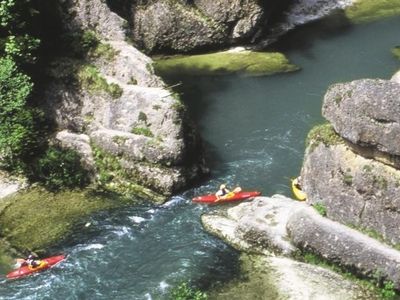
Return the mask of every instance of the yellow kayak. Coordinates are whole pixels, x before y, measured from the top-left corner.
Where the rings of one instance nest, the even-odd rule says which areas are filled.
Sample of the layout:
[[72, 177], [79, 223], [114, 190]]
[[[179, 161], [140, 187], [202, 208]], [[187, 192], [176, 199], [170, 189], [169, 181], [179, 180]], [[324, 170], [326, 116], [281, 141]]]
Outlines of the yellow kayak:
[[291, 179], [292, 190], [294, 195], [298, 200], [302, 201], [306, 200], [307, 196], [306, 193], [301, 190], [298, 186], [298, 181], [296, 177], [295, 179]]

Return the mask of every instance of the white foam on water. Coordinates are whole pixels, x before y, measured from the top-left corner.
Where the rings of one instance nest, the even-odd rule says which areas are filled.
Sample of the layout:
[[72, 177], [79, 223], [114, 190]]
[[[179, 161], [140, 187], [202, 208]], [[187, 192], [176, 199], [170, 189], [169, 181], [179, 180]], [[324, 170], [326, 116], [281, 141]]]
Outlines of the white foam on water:
[[97, 243], [95, 244], [90, 244], [86, 246], [83, 247], [82, 250], [89, 250], [96, 249], [100, 249], [104, 248], [104, 245], [102, 244]]
[[159, 285], [160, 289], [160, 290], [164, 292], [169, 286], [169, 284], [164, 281], [161, 281]]
[[185, 201], [185, 198], [176, 196], [177, 197], [173, 197], [170, 201], [168, 201], [162, 205], [160, 206], [165, 208], [167, 207], [171, 207], [176, 205], [180, 203]]
[[148, 219], [142, 218], [144, 217], [134, 216], [130, 216], [132, 217], [128, 217], [131, 221], [138, 224], [143, 222], [147, 220]]
[[131, 230], [130, 227], [124, 226], [120, 226], [115, 228], [117, 229], [112, 231], [114, 232], [113, 233], [120, 237], [121, 236], [123, 236], [129, 233], [130, 233]]

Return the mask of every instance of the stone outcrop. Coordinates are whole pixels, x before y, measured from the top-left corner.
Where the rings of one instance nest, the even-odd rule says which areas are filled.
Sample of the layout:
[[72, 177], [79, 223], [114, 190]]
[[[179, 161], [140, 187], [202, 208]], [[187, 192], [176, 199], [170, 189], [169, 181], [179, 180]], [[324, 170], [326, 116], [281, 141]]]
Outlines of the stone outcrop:
[[[346, 83], [336, 84], [330, 87], [324, 98], [323, 114], [331, 123], [334, 130], [330, 136], [336, 136], [336, 143], [332, 143], [326, 135], [314, 133], [309, 137], [310, 145], [307, 149], [302, 169], [303, 187], [311, 204], [319, 203], [326, 207], [328, 217], [344, 224], [354, 226], [367, 232], [393, 245], [400, 244], [399, 230], [400, 220], [400, 199], [399, 194], [400, 170], [399, 143], [398, 138], [400, 131], [400, 114], [399, 107], [400, 85], [392, 81], [376, 79], [364, 79]], [[316, 144], [315, 137], [321, 137], [321, 142]]]
[[361, 79], [349, 83], [337, 84], [330, 87], [325, 96], [322, 111], [323, 115], [333, 126], [339, 135], [356, 145], [365, 146], [369, 148], [374, 147], [379, 151], [393, 155], [400, 155], [400, 141], [398, 138], [400, 134], [400, 85], [392, 81], [375, 79]]
[[308, 197], [308, 201], [312, 204], [320, 203], [326, 207], [328, 217], [344, 224], [367, 230], [380, 236], [393, 245], [400, 243], [399, 229], [400, 221], [400, 171], [374, 160], [365, 158], [351, 151], [346, 144], [342, 144], [328, 147], [322, 143], [313, 150], [307, 153], [303, 166], [302, 173], [303, 185]]
[[246, 280], [240, 282], [232, 281], [225, 284], [214, 292], [207, 293], [209, 299], [274, 299], [309, 300], [366, 299], [371, 300], [379, 298], [371, 292], [351, 281], [346, 279], [342, 276], [324, 268], [303, 263], [282, 257], [269, 257], [257, 255], [250, 255], [242, 254], [240, 258], [241, 273], [245, 275]]
[[239, 250], [255, 253], [268, 254], [272, 252], [289, 255], [295, 250], [288, 239], [286, 228], [287, 219], [291, 212], [303, 206], [302, 204], [280, 195], [276, 195], [271, 198], [261, 197], [255, 198], [252, 202], [244, 203], [227, 210], [226, 215], [203, 215], [201, 219], [204, 227], [210, 232], [218, 236], [232, 245]]
[[[349, 270], [363, 277], [373, 278], [379, 275], [382, 280], [391, 280], [396, 284], [396, 288], [400, 287], [400, 275], [398, 271], [400, 266], [400, 252], [365, 235], [360, 232], [321, 216], [317, 213], [315, 209], [303, 202], [298, 202], [280, 195], [275, 195], [271, 197], [259, 197], [231, 208], [202, 216], [202, 222], [207, 231], [219, 237], [238, 250], [250, 253], [264, 254], [266, 260], [270, 260], [271, 254], [290, 257], [296, 256], [299, 251], [313, 253], [332, 263], [338, 264], [343, 268]], [[312, 269], [316, 267], [301, 265], [305, 269]], [[297, 264], [289, 259], [285, 259], [292, 265]], [[279, 256], [276, 260], [284, 260]]]
[[363, 277], [368, 277], [372, 279], [377, 276], [384, 280], [389, 280], [394, 283], [396, 289], [400, 289], [400, 252], [381, 243], [357, 231], [323, 217], [311, 209], [302, 209], [291, 215], [288, 221], [287, 227], [292, 243], [304, 251], [309, 251], [318, 255], [331, 262], [333, 262], [346, 269], [359, 274]]
[[159, 1], [143, 1], [139, 4], [133, 4], [131, 10], [131, 19], [133, 39], [141, 48], [148, 52], [187, 52], [197, 50], [201, 50], [236, 44], [240, 42], [247, 43], [251, 41], [264, 30], [270, 16], [285, 7], [290, 1], [265, 1], [261, 3], [255, 0], [237, 1], [224, 0], [220, 1], [201, 0], [189, 1], [179, 1], [161, 0]]
[[[65, 147], [72, 148], [81, 153], [86, 167], [97, 172], [96, 159], [109, 160], [105, 156], [114, 157], [113, 162], [111, 173], [125, 176], [127, 181], [138, 183], [163, 195], [168, 195], [184, 187], [207, 171], [202, 160], [200, 140], [186, 114], [186, 109], [172, 90], [168, 89], [160, 78], [154, 75], [151, 59], [140, 52], [125, 41], [125, 21], [109, 9], [103, 0], [90, 0], [74, 1], [64, 1], [62, 14], [65, 29], [82, 32], [89, 30], [94, 31], [107, 51], [107, 55], [98, 55], [88, 56], [83, 62], [69, 59], [57, 61], [58, 68], [52, 70], [53, 80], [45, 94], [46, 110], [61, 132], [56, 136], [56, 140]], [[70, 75], [63, 75], [64, 70], [72, 68], [76, 81], [71, 83]]]

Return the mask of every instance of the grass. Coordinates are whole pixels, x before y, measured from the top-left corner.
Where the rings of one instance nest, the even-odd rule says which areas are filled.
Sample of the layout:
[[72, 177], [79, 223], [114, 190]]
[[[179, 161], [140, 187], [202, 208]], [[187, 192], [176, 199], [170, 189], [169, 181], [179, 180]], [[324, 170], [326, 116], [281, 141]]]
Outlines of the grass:
[[149, 128], [145, 127], [135, 127], [131, 129], [131, 133], [139, 135], [142, 135], [148, 137], [154, 137], [154, 135]]
[[320, 203], [317, 203], [313, 204], [313, 207], [320, 215], [325, 217], [327, 214], [327, 209], [325, 205], [326, 204]]
[[394, 286], [393, 282], [386, 280], [382, 280], [379, 274], [379, 272], [375, 272], [370, 279], [365, 279], [357, 277], [351, 273], [334, 264], [331, 263], [326, 260], [318, 255], [308, 252], [303, 252], [301, 258], [300, 254], [295, 257], [301, 261], [328, 269], [336, 273], [340, 274], [347, 279], [356, 283], [364, 287], [374, 294], [379, 295], [381, 299], [393, 299], [397, 295]]
[[79, 81], [82, 87], [93, 93], [105, 92], [115, 99], [121, 97], [123, 92], [122, 88], [118, 85], [114, 83], [108, 83], [104, 77], [100, 73], [96, 67], [92, 65], [84, 65], [79, 68], [77, 75]]
[[300, 68], [290, 63], [286, 57], [282, 53], [263, 52], [241, 51], [239, 52], [222, 52], [189, 56], [183, 56], [166, 59], [156, 60], [154, 66], [157, 73], [163, 76], [168, 76], [177, 74], [200, 75], [221, 75], [237, 73], [253, 76], [272, 75], [270, 74], [295, 71]]
[[345, 10], [346, 16], [354, 23], [368, 22], [380, 19], [391, 16], [400, 15], [400, 0], [358, 0], [357, 2]]

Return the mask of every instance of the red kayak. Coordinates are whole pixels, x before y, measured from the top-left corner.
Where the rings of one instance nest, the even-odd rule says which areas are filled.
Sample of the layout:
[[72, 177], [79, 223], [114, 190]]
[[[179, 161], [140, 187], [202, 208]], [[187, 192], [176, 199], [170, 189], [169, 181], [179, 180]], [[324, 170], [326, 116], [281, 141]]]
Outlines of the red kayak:
[[247, 191], [243, 191], [235, 193], [232, 192], [226, 195], [225, 198], [221, 199], [217, 201], [217, 196], [216, 198], [215, 194], [207, 195], [196, 197], [192, 199], [193, 202], [202, 203], [212, 204], [213, 203], [217, 204], [218, 203], [222, 203], [238, 201], [243, 200], [261, 195], [261, 192], [257, 191], [253, 191], [245, 192]]
[[22, 277], [38, 272], [48, 269], [54, 266], [65, 259], [67, 257], [64, 255], [57, 255], [59, 256], [48, 257], [50, 258], [45, 258], [40, 260], [40, 264], [36, 267], [26, 266], [22, 266], [19, 268], [9, 273], [5, 276], [9, 279], [14, 279]]

